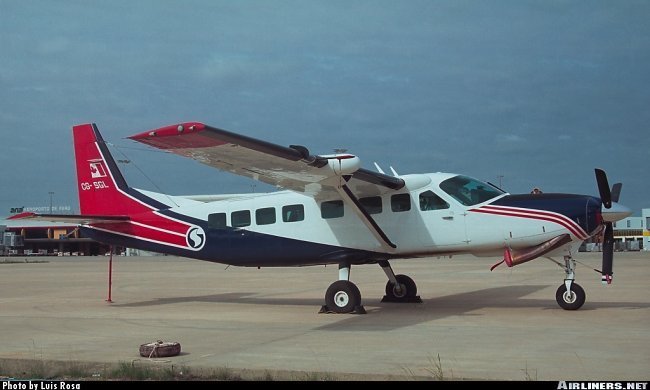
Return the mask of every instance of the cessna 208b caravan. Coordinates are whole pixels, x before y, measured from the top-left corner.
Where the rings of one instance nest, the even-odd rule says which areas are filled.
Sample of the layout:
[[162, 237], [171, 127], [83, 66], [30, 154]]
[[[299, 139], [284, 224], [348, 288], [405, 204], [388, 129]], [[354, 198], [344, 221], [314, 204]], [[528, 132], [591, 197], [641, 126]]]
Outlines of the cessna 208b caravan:
[[585, 302], [585, 292], [575, 281], [575, 254], [583, 241], [598, 235], [603, 237], [602, 281], [606, 284], [612, 281], [613, 223], [631, 214], [629, 209], [618, 204], [621, 185], [617, 183], [611, 191], [604, 170], [595, 170], [600, 197], [569, 194], [512, 195], [490, 184], [462, 175], [442, 173], [390, 175], [361, 168], [359, 157], [351, 154], [312, 155], [304, 146], [293, 145], [285, 147], [191, 121], [133, 135], [131, 139], [165, 151], [189, 157], [210, 166], [277, 186], [285, 191], [261, 194], [198, 196], [172, 196], [128, 187], [95, 124], [73, 126], [80, 209], [81, 215], [42, 215], [25, 212], [14, 217], [78, 223], [84, 235], [104, 243], [238, 266], [266, 267], [339, 264], [338, 280], [331, 284], [325, 294], [326, 310], [346, 314], [359, 308], [362, 299], [359, 290], [349, 279], [351, 265], [378, 264], [387, 275], [386, 298], [394, 302], [411, 302], [417, 298], [417, 286], [409, 276], [394, 274], [390, 261], [400, 259], [468, 253], [478, 256], [503, 256], [503, 262], [510, 267], [541, 257], [564, 256], [565, 277], [556, 294], [557, 303], [564, 309], [576, 310]]

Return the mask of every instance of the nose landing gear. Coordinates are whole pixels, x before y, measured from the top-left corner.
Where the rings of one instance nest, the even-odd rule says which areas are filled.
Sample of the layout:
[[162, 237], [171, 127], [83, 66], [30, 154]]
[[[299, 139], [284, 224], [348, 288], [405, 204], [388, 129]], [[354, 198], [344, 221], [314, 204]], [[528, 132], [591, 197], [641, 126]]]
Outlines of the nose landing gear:
[[575, 278], [575, 270], [576, 262], [569, 254], [568, 256], [564, 256], [566, 277], [563, 285], [560, 286], [556, 292], [556, 300], [559, 306], [565, 310], [577, 310], [584, 305], [586, 298], [586, 294], [584, 290], [581, 286], [574, 282]]

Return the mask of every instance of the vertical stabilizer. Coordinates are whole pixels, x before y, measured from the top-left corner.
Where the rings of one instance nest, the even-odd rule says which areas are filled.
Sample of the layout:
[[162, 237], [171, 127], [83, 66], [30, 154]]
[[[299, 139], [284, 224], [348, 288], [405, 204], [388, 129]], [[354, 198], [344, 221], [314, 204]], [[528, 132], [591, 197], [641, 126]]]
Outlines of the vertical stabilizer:
[[81, 124], [73, 127], [74, 149], [75, 153], [80, 210], [82, 215], [128, 215], [154, 209], [152, 205], [136, 198], [130, 194], [131, 191], [116, 164], [95, 124]]

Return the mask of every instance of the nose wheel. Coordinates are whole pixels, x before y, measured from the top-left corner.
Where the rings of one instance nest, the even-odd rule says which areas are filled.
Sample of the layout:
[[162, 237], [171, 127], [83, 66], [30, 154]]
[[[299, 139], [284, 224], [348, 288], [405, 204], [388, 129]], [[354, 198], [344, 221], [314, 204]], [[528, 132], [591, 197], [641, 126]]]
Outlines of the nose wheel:
[[565, 266], [565, 277], [564, 284], [559, 287], [556, 292], [556, 301], [561, 308], [565, 310], [576, 310], [582, 307], [586, 299], [586, 294], [583, 288], [575, 282], [575, 271], [576, 261], [570, 256], [564, 256]]
[[565, 310], [576, 310], [580, 308], [585, 302], [586, 298], [586, 294], [584, 290], [581, 286], [576, 283], [571, 283], [570, 289], [568, 291], [565, 285], [560, 285], [556, 293], [556, 300], [559, 306]]

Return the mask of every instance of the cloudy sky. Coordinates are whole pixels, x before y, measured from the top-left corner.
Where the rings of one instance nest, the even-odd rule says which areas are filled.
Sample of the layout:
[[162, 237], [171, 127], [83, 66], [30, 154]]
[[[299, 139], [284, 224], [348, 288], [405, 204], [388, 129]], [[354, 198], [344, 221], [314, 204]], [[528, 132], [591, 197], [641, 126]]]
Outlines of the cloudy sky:
[[403, 174], [440, 171], [462, 173], [497, 183], [501, 174], [503, 187], [513, 193], [528, 192], [536, 185], [546, 192], [597, 194], [593, 167], [605, 168], [611, 181], [625, 182], [621, 200], [639, 215], [641, 207], [650, 207], [650, 185], [646, 173], [650, 157], [650, 1], [398, 1], [201, 1], [38, 1], [0, 0], [0, 215], [7, 215], [10, 207], [49, 205], [49, 191], [53, 192], [54, 205], [77, 205], [71, 133], [72, 124], [96, 122], [117, 158], [132, 160], [122, 167], [131, 186], [175, 194], [223, 193], [269, 190], [265, 186], [221, 172], [184, 158], [154, 151], [124, 138], [129, 135], [181, 121], [197, 121], [284, 145], [303, 144], [314, 153], [330, 153], [335, 148], [345, 148], [360, 157], [368, 169], [374, 160]]

